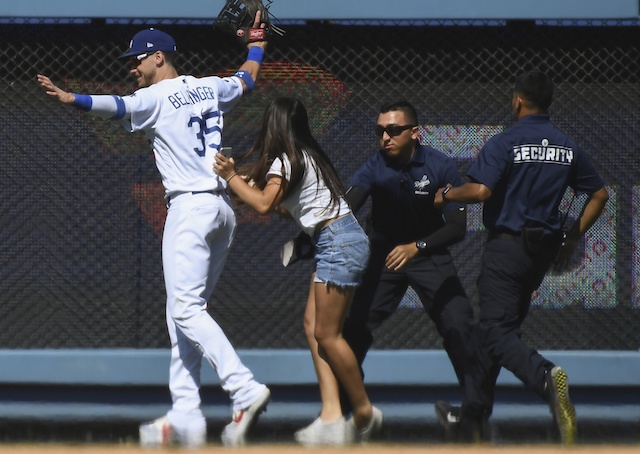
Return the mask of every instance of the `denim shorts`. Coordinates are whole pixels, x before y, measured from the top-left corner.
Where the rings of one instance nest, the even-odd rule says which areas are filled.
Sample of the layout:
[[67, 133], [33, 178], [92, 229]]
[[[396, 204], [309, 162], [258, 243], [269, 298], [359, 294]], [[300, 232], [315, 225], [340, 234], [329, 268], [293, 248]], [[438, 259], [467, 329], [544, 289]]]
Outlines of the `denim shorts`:
[[351, 213], [321, 228], [315, 239], [316, 247], [315, 259], [316, 263], [316, 272], [315, 281], [340, 287], [354, 287], [359, 285], [361, 281], [370, 256], [370, 247], [368, 238], [353, 214]]

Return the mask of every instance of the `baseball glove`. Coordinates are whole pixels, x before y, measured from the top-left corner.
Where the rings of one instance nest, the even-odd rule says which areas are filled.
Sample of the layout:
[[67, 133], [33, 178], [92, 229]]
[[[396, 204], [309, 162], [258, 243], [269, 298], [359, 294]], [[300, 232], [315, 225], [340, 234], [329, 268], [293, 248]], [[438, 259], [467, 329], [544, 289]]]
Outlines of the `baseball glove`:
[[[227, 0], [220, 12], [216, 21], [216, 27], [225, 32], [236, 36], [243, 45], [251, 42], [267, 40], [270, 33], [275, 33], [279, 35], [283, 35], [284, 31], [271, 23], [271, 17], [268, 9], [272, 0], [267, 0], [267, 6], [265, 6], [261, 0]], [[261, 14], [261, 22], [259, 27], [254, 27], [255, 16], [259, 10]]]

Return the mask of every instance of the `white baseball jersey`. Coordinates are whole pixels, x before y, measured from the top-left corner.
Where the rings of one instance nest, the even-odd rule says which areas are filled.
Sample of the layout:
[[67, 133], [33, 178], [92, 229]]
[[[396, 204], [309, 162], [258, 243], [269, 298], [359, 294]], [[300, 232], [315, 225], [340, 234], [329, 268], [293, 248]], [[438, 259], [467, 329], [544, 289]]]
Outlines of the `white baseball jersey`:
[[182, 75], [176, 78], [163, 80], [148, 87], [142, 88], [130, 95], [121, 97], [131, 118], [123, 121], [126, 128], [132, 132], [142, 130], [153, 147], [157, 167], [161, 175], [167, 196], [182, 192], [195, 191], [223, 190], [227, 183], [212, 170], [214, 156], [221, 146], [221, 132], [223, 128], [223, 114], [231, 109], [242, 96], [243, 90], [240, 79], [236, 77], [228, 77], [222, 78], [215, 76], [199, 78]]

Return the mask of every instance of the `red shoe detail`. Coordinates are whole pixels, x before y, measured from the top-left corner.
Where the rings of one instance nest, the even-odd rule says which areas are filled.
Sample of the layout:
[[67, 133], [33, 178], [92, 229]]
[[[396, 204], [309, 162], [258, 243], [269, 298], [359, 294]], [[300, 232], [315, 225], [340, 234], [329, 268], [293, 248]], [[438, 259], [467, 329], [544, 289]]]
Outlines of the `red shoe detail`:
[[162, 443], [163, 445], [167, 445], [171, 442], [172, 434], [172, 426], [168, 424], [166, 424], [162, 426]]

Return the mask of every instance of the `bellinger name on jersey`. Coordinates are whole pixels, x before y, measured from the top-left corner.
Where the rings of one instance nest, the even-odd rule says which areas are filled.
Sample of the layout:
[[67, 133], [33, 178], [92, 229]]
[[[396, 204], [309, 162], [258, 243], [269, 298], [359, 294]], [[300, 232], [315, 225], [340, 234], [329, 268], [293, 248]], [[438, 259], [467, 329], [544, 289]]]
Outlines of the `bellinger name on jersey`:
[[205, 86], [201, 86], [194, 89], [190, 89], [185, 92], [177, 92], [170, 95], [168, 97], [169, 102], [177, 109], [186, 105], [193, 105], [208, 99], [211, 100], [215, 99], [215, 92], [211, 87]]

